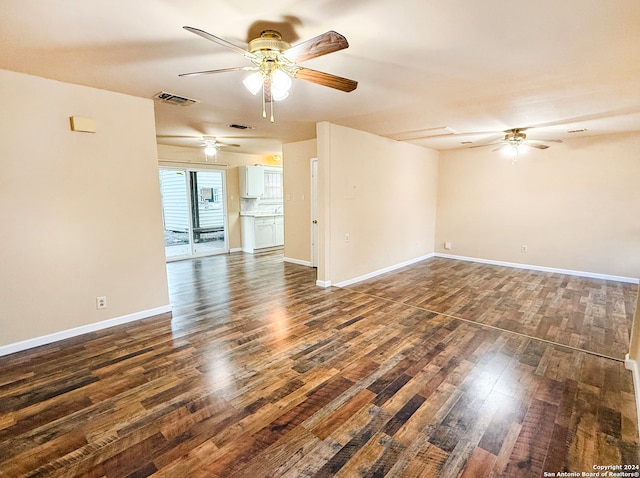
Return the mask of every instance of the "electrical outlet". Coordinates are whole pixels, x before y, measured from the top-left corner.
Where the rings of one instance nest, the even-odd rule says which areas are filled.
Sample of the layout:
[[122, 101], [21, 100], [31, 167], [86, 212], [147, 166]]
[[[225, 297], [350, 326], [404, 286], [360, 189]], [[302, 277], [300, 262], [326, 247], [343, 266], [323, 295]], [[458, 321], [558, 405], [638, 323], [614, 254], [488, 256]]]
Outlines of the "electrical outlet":
[[528, 252], [528, 248], [527, 245], [521, 245], [521, 251], [522, 253], [526, 253]]
[[444, 249], [446, 250], [450, 250], [452, 249], [452, 245], [450, 241], [449, 243], [448, 241], [444, 243]]
[[107, 308], [107, 300], [106, 296], [101, 296], [96, 298], [96, 308], [99, 309], [103, 309]]
[[345, 242], [350, 242], [350, 236], [347, 232], [344, 237], [345, 237]]

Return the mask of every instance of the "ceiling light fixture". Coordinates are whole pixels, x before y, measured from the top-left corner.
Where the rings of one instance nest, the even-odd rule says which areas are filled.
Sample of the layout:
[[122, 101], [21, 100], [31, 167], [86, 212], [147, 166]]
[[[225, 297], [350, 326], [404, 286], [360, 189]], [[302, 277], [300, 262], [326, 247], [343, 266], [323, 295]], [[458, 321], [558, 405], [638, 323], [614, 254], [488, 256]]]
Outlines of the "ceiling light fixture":
[[526, 144], [526, 134], [518, 129], [516, 129], [506, 133], [504, 139], [502, 148], [511, 158], [511, 163], [516, 164], [519, 154], [523, 152], [527, 149]]
[[243, 80], [243, 84], [251, 94], [255, 95], [262, 90], [263, 118], [267, 116], [266, 108], [267, 102], [270, 106], [270, 121], [274, 123], [274, 101], [281, 101], [288, 97], [290, 88], [292, 84], [292, 79], [300, 68], [287, 58], [282, 52], [290, 48], [289, 44], [283, 40], [278, 32], [269, 30], [262, 32], [260, 37], [253, 40], [249, 43], [249, 51], [253, 56], [249, 58], [255, 66], [257, 70]]
[[217, 146], [215, 140], [204, 140], [204, 152], [206, 159], [204, 160], [207, 160], [212, 157], [215, 157], [217, 153]]

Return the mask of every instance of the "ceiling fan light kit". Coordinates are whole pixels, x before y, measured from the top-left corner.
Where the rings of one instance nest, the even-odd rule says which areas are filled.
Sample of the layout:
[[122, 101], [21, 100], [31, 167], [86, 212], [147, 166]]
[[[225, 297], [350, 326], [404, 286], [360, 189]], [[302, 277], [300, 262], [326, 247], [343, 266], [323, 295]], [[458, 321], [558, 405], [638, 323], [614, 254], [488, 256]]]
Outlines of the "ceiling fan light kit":
[[215, 157], [218, 149], [215, 140], [205, 140], [204, 143], [205, 147], [204, 148], [204, 153], [207, 161], [210, 157]]
[[264, 30], [260, 37], [253, 40], [249, 43], [249, 50], [250, 56], [246, 55], [255, 66], [256, 71], [242, 81], [245, 86], [254, 96], [262, 89], [262, 99], [263, 107], [262, 116], [266, 118], [266, 104], [270, 102], [270, 121], [274, 122], [273, 109], [273, 101], [281, 101], [288, 97], [290, 88], [292, 83], [291, 78], [295, 77], [298, 67], [284, 56], [283, 52], [289, 49], [290, 45], [282, 39], [280, 34], [273, 30]]
[[504, 139], [504, 149], [506, 149], [508, 153], [511, 158], [511, 164], [515, 165], [518, 159], [518, 155], [526, 150], [526, 134], [519, 129], [515, 129], [510, 131], [506, 132]]
[[189, 76], [236, 71], [254, 71], [242, 81], [244, 85], [254, 96], [262, 90], [262, 114], [266, 119], [268, 103], [270, 107], [270, 121], [274, 123], [273, 102], [283, 100], [288, 97], [293, 77], [321, 85], [347, 92], [355, 90], [358, 82], [330, 74], [298, 66], [296, 62], [304, 61], [349, 47], [345, 37], [335, 32], [330, 31], [309, 40], [293, 46], [283, 40], [279, 32], [272, 30], [264, 30], [259, 37], [250, 41], [248, 50], [196, 28], [185, 26], [186, 30], [241, 54], [253, 63], [253, 67], [239, 67], [204, 71], [182, 74], [178, 76]]

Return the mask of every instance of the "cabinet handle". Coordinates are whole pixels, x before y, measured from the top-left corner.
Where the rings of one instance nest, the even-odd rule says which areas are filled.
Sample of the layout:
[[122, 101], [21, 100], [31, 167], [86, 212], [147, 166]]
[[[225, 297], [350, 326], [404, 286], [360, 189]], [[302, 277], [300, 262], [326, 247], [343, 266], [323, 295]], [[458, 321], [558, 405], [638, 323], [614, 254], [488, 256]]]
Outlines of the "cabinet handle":
[[317, 224], [318, 223], [317, 220], [313, 220], [312, 222], [313, 224]]

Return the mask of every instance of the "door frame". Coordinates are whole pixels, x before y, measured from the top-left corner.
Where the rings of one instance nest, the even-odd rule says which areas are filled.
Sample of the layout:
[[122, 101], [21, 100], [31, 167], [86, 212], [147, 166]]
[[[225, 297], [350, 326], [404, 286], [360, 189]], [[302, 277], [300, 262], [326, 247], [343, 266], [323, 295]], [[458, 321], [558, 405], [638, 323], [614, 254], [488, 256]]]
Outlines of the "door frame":
[[[188, 229], [190, 254], [179, 255], [170, 257], [165, 257], [166, 262], [171, 262], [176, 261], [229, 253], [230, 249], [229, 240], [228, 207], [227, 184], [227, 170], [216, 168], [200, 168], [169, 166], [159, 166], [158, 169], [163, 170], [184, 171], [186, 178], [186, 189], [189, 229]], [[191, 172], [216, 172], [221, 173], [222, 177], [223, 215], [224, 239], [224, 244], [223, 248], [219, 250], [200, 252], [194, 252], [195, 247], [193, 229], [193, 214], [192, 189]], [[163, 232], [164, 230], [164, 219], [163, 221]]]
[[318, 158], [310, 158], [310, 225], [311, 231], [310, 235], [311, 243], [311, 266], [317, 268], [319, 260], [318, 256], [319, 254], [319, 236], [318, 215]]

